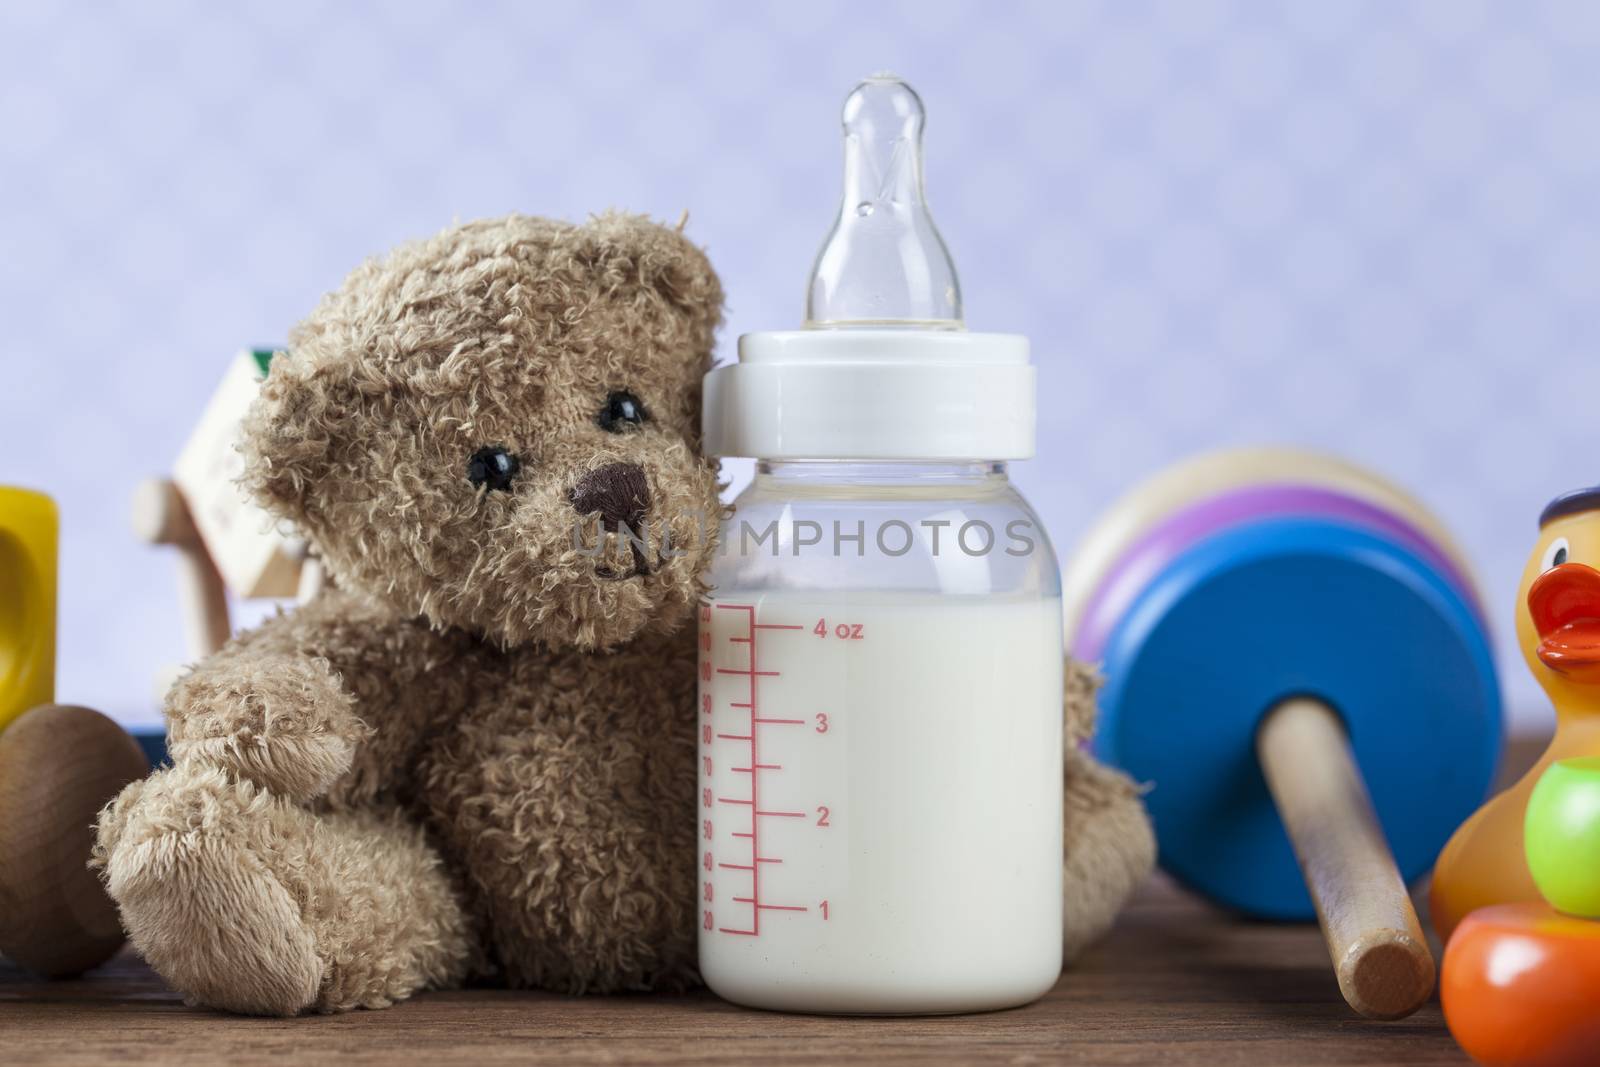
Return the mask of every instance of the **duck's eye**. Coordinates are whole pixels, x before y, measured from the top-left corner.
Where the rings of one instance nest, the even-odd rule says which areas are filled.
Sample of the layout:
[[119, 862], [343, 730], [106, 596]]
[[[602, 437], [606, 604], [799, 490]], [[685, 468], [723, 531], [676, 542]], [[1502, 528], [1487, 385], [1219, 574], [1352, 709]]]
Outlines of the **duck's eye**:
[[641, 401], [631, 392], [623, 391], [613, 391], [608, 396], [604, 405], [598, 414], [597, 421], [601, 428], [612, 433], [620, 433], [642, 424], [648, 417]]
[[467, 464], [467, 478], [474, 487], [485, 487], [490, 490], [510, 491], [513, 480], [520, 470], [520, 463], [516, 456], [500, 446], [485, 446], [472, 453]]
[[1558, 538], [1546, 548], [1542, 559], [1541, 572], [1566, 563], [1570, 555], [1570, 547], [1566, 538]]

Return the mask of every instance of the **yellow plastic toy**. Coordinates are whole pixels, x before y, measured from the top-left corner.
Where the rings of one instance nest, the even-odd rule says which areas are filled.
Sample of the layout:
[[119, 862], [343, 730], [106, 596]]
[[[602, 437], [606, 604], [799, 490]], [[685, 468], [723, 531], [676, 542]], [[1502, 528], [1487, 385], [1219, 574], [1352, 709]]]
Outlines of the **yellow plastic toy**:
[[0, 730], [26, 709], [51, 702], [54, 695], [58, 518], [56, 507], [48, 496], [29, 490], [0, 486]]
[[88, 866], [95, 813], [124, 786], [148, 771], [148, 762], [138, 744], [111, 719], [87, 708], [54, 704], [58, 517], [52, 499], [37, 492], [0, 486], [0, 954], [22, 967], [50, 977], [78, 974], [112, 957], [124, 940], [116, 908]]
[[1515, 630], [1525, 662], [1553, 702], [1557, 717], [1555, 737], [1536, 765], [1516, 785], [1493, 798], [1458, 829], [1437, 860], [1431, 892], [1431, 918], [1440, 939], [1447, 941], [1459, 922], [1474, 909], [1501, 904], [1542, 900], [1525, 858], [1524, 823], [1529, 796], [1547, 768], [1559, 759], [1600, 756], [1600, 569], [1600, 486], [1562, 495], [1546, 507], [1540, 519], [1540, 538], [1526, 566], [1519, 589]]

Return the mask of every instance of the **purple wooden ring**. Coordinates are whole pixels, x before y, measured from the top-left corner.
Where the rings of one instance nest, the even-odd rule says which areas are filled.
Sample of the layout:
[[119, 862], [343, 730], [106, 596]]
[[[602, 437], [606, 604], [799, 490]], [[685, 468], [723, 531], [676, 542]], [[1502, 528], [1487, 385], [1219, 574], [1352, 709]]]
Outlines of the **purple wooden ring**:
[[1471, 583], [1449, 556], [1410, 522], [1363, 499], [1328, 489], [1279, 484], [1238, 489], [1206, 499], [1169, 515], [1147, 531], [1124, 552], [1095, 587], [1073, 639], [1072, 656], [1087, 663], [1099, 662], [1109, 635], [1146, 584], [1187, 548], [1218, 531], [1259, 519], [1295, 515], [1342, 520], [1394, 539], [1436, 569], [1463, 597], [1487, 632], [1485, 616]]

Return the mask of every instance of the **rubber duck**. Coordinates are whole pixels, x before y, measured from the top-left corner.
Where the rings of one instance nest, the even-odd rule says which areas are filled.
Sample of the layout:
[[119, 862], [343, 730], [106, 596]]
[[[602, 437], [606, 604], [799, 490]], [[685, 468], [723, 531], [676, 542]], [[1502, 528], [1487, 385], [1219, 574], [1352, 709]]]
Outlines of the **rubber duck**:
[[1540, 536], [1524, 570], [1517, 597], [1516, 636], [1526, 664], [1553, 703], [1557, 719], [1555, 736], [1535, 766], [1515, 785], [1492, 798], [1458, 829], [1441, 853], [1435, 868], [1430, 898], [1432, 923], [1441, 940], [1447, 943], [1459, 922], [1473, 910], [1492, 905], [1542, 900], [1524, 855], [1524, 823], [1529, 797], [1547, 769], [1561, 759], [1600, 756], [1600, 568], [1600, 490], [1599, 486], [1563, 494], [1546, 506], [1540, 517]]

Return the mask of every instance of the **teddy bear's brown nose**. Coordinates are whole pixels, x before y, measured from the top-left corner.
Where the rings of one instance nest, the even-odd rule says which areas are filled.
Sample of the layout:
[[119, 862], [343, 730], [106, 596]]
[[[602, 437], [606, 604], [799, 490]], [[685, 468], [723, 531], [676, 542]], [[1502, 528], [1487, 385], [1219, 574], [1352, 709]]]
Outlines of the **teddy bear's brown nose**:
[[570, 489], [569, 499], [575, 510], [584, 515], [600, 512], [605, 528], [615, 531], [623, 524], [636, 533], [640, 533], [643, 521], [650, 505], [649, 489], [645, 473], [638, 465], [627, 463], [612, 463], [588, 473]]

